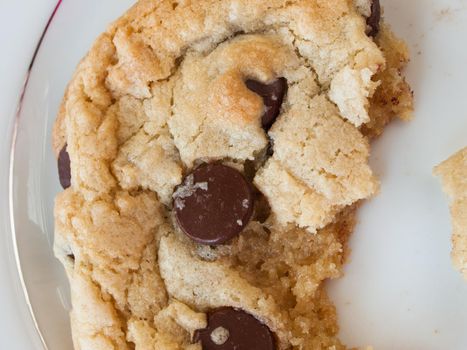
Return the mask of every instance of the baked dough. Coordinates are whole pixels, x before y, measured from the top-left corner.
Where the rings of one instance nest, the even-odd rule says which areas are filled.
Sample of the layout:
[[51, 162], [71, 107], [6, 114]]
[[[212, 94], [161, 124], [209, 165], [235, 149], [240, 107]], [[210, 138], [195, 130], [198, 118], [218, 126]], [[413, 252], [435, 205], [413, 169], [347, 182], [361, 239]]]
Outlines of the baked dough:
[[443, 183], [443, 188], [445, 192], [449, 197], [451, 201], [451, 205], [452, 225], [453, 229], [452, 236], [452, 259], [454, 265], [463, 275], [467, 280], [467, 146], [435, 168], [434, 172], [436, 176], [440, 177]]
[[[412, 111], [412, 92], [400, 73], [408, 61], [407, 47], [383, 24], [376, 38], [368, 37], [366, 19], [371, 8], [371, 1], [323, 0], [195, 0], [141, 0], [102, 34], [79, 65], [67, 89], [54, 130], [54, 150], [57, 155], [66, 147], [71, 161], [71, 187], [57, 196], [55, 206], [55, 253], [65, 267], [71, 284], [73, 308], [71, 318], [75, 350], [152, 350], [201, 349], [201, 344], [192, 342], [194, 331], [206, 327], [206, 313], [219, 306], [236, 307], [254, 316], [275, 334], [278, 349], [345, 349], [339, 339], [336, 312], [323, 287], [324, 280], [340, 277], [347, 254], [346, 244], [355, 222], [354, 214], [359, 202], [377, 193], [378, 183], [368, 164], [369, 143], [395, 115], [407, 119]], [[212, 247], [194, 243], [181, 232], [173, 217], [172, 194], [194, 167], [204, 162], [221, 162], [241, 171], [264, 195], [246, 229], [228, 244]], [[265, 108], [263, 99], [244, 84], [249, 78], [267, 85], [279, 78], [286, 78], [288, 88], [277, 120], [269, 131], [260, 124]]]

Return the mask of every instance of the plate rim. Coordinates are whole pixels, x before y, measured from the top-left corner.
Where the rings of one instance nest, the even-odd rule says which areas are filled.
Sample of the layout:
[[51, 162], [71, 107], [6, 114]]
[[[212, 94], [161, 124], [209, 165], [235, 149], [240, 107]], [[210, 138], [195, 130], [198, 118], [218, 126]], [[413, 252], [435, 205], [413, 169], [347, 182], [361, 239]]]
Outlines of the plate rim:
[[36, 335], [38, 336], [43, 349], [48, 350], [48, 346], [36, 317], [30, 298], [28, 289], [25, 282], [23, 270], [19, 253], [15, 220], [14, 199], [14, 175], [15, 157], [19, 125], [25, 94], [29, 85], [29, 81], [34, 64], [38, 53], [49, 28], [63, 1], [64, 0], [57, 0], [57, 2], [48, 18], [40, 36], [35, 46], [32, 57], [27, 69], [25, 78], [19, 94], [19, 100], [16, 105], [16, 109], [14, 113], [14, 120], [12, 126], [10, 148], [8, 151], [7, 161], [8, 165], [7, 176], [8, 188], [7, 205], [10, 227], [10, 238], [12, 246], [12, 251], [14, 260], [14, 264], [22, 293], [22, 298], [25, 303], [33, 324]]

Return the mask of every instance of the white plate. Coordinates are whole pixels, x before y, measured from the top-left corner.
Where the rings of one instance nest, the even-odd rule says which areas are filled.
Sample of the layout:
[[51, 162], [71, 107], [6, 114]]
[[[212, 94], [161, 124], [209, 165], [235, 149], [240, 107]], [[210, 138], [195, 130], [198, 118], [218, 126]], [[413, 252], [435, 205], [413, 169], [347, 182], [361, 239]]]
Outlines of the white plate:
[[[385, 0], [386, 14], [395, 31], [408, 40], [413, 59], [407, 74], [416, 93], [416, 119], [410, 123], [395, 122], [375, 144], [372, 159], [373, 167], [382, 180], [381, 194], [360, 211], [360, 223], [352, 241], [352, 256], [343, 279], [330, 283], [331, 294], [337, 305], [340, 319], [342, 340], [349, 346], [374, 345], [376, 349], [443, 349], [458, 350], [467, 349], [467, 284], [451, 267], [449, 258], [450, 242], [450, 227], [447, 204], [437, 181], [431, 175], [431, 168], [456, 150], [467, 144], [467, 99], [465, 95], [467, 51], [467, 2], [460, 0], [411, 0]], [[32, 69], [18, 121], [12, 173], [11, 200], [19, 259], [31, 306], [44, 342], [49, 350], [66, 350], [71, 348], [67, 311], [69, 307], [67, 283], [59, 263], [53, 258], [51, 247], [53, 236], [53, 198], [59, 190], [55, 160], [51, 152], [50, 133], [64, 89], [77, 63], [107, 24], [134, 1], [128, 0], [81, 0], [62, 3], [45, 37]]]

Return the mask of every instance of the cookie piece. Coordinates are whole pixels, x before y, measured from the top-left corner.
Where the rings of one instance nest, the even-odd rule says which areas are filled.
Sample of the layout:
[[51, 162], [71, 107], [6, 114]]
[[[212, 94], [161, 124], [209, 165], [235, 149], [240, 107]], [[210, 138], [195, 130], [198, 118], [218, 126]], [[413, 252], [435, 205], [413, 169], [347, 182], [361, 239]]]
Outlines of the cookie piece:
[[370, 106], [369, 111], [370, 117], [370, 121], [359, 128], [364, 135], [371, 139], [378, 136], [383, 132], [386, 125], [394, 119], [398, 118], [404, 121], [409, 121], [412, 117], [414, 106], [413, 92], [401, 72], [409, 62], [409, 55], [407, 45], [393, 34], [387, 24], [383, 22], [381, 25], [380, 31], [375, 40], [378, 45], [381, 49], [386, 59], [386, 68], [375, 75], [374, 79], [381, 82], [370, 101]]
[[274, 142], [273, 155], [266, 165], [257, 175], [255, 181], [258, 187], [268, 198], [274, 213], [282, 224], [294, 223], [313, 232], [331, 222], [338, 211], [343, 207], [373, 195], [379, 186], [368, 165], [369, 145], [357, 128], [341, 119], [334, 105], [322, 95], [303, 99], [302, 103], [288, 106], [285, 112], [272, 128], [269, 134]]
[[[136, 349], [199, 350], [206, 344], [196, 335], [209, 328], [210, 316], [221, 310], [235, 310], [273, 337], [276, 349], [345, 349], [337, 337], [337, 314], [326, 293], [323, 281], [340, 276], [347, 254], [346, 245], [355, 223], [355, 211], [360, 201], [375, 194], [379, 184], [368, 165], [369, 138], [378, 135], [393, 116], [410, 116], [412, 95], [400, 72], [408, 58], [405, 46], [383, 24], [375, 38], [367, 35], [373, 1], [292, 1], [198, 0], [194, 2], [141, 0], [99, 38], [79, 66], [68, 87], [54, 129], [54, 152], [58, 155], [65, 145], [70, 158], [70, 187], [57, 196], [55, 210], [55, 253], [64, 265], [71, 283], [73, 308], [71, 315], [75, 349]], [[214, 332], [214, 340], [233, 347], [243, 346], [221, 329]], [[208, 171], [198, 181], [193, 174], [209, 167], [229, 170], [226, 179]], [[201, 236], [212, 222], [231, 225], [226, 231], [222, 225], [213, 225], [214, 241]], [[193, 222], [201, 225], [195, 233]]]
[[464, 276], [467, 280], [467, 148], [464, 148], [447, 160], [435, 168], [434, 173], [436, 176], [440, 177], [443, 183], [443, 189], [452, 201], [451, 205], [452, 225], [453, 226], [452, 241], [453, 246], [452, 251], [452, 258], [454, 265]]

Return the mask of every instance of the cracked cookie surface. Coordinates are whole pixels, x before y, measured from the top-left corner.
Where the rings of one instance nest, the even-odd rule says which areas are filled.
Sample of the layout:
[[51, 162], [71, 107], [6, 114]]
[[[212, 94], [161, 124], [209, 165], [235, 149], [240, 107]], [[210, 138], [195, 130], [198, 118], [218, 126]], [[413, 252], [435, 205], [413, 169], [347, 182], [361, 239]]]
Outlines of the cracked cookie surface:
[[[409, 59], [405, 47], [384, 24], [375, 39], [367, 35], [367, 19], [371, 14], [371, 2], [338, 0], [266, 1], [225, 0], [169, 1], [141, 0], [97, 39], [92, 49], [79, 65], [65, 95], [54, 131], [54, 149], [58, 157], [66, 149], [70, 160], [71, 186], [57, 197], [55, 207], [55, 252], [67, 270], [72, 292], [71, 316], [75, 348], [81, 350], [122, 349], [202, 349], [206, 344], [196, 340], [195, 333], [207, 328], [212, 313], [226, 307], [247, 313], [272, 332], [276, 349], [344, 349], [337, 336], [336, 312], [324, 289], [323, 280], [340, 277], [347, 253], [346, 244], [355, 224], [354, 214], [359, 202], [375, 194], [379, 185], [368, 164], [369, 139], [379, 134], [394, 116], [409, 117], [412, 107], [411, 91], [400, 72]], [[192, 172], [207, 163], [226, 165], [249, 182], [256, 197], [254, 208], [246, 217], [250, 222], [237, 221], [241, 231], [215, 247], [189, 238], [178, 225], [173, 201]], [[195, 204], [201, 192], [210, 193], [208, 183], [193, 183], [189, 195]]]

